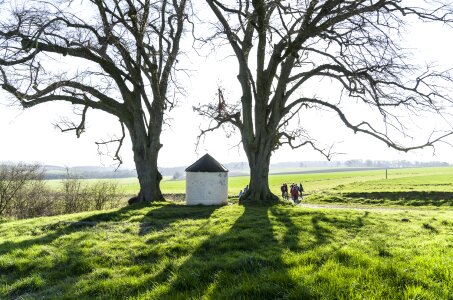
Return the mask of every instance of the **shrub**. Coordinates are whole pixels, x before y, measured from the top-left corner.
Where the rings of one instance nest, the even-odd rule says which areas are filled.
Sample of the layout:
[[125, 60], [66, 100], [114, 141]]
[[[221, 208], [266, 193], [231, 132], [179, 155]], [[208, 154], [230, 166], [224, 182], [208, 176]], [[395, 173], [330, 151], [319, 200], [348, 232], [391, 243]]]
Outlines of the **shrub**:
[[79, 177], [75, 175], [70, 173], [67, 167], [65, 177], [62, 181], [62, 192], [63, 212], [66, 213], [71, 213], [89, 210], [89, 201], [84, 201], [88, 199], [87, 198], [87, 191], [86, 186], [82, 185], [82, 181]]
[[41, 180], [36, 180], [30, 181], [27, 185], [17, 196], [15, 200], [11, 211], [9, 215], [13, 216], [19, 219], [53, 215], [58, 213], [57, 209], [54, 195], [46, 185], [44, 181], [40, 179]]
[[0, 217], [17, 218], [21, 219], [26, 218], [72, 213], [85, 211], [119, 207], [121, 195], [118, 191], [118, 184], [113, 181], [98, 181], [91, 184], [87, 184], [79, 177], [72, 174], [67, 170], [65, 177], [62, 181], [61, 189], [58, 191], [53, 191], [46, 186], [41, 165], [34, 165], [18, 164], [16, 165], [0, 165]]
[[92, 202], [94, 209], [99, 210], [105, 209], [110, 202], [110, 207], [117, 207], [119, 204], [118, 185], [116, 182], [108, 181], [98, 181], [88, 187], [88, 193]]
[[20, 163], [16, 165], [0, 165], [0, 215], [11, 214], [11, 211], [24, 207], [25, 203], [19, 203], [23, 201], [23, 195], [27, 194], [31, 190], [38, 187], [39, 183], [43, 183], [43, 173], [40, 165], [36, 164], [30, 165]]
[[71, 213], [92, 210], [101, 210], [107, 208], [119, 207], [120, 194], [118, 192], [118, 186], [116, 182], [112, 181], [97, 181], [90, 184], [84, 183], [81, 178], [72, 174], [71, 175], [67, 169], [66, 177], [63, 179], [62, 184], [61, 200], [63, 204], [63, 213]]

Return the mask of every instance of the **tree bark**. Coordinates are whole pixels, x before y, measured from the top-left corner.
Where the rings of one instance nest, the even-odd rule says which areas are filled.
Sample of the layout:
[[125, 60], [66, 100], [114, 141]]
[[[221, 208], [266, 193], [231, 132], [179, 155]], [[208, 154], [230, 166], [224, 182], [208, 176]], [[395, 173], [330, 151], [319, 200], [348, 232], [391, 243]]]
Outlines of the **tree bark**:
[[132, 141], [132, 147], [137, 174], [140, 186], [140, 190], [138, 197], [140, 202], [148, 202], [165, 200], [160, 189], [160, 181], [162, 180], [162, 176], [158, 170], [157, 160], [158, 162], [158, 152], [162, 146], [160, 143], [160, 128], [152, 128], [151, 127], [147, 135], [142, 124], [142, 126], [135, 126], [129, 129], [130, 136]]
[[271, 152], [271, 140], [269, 136], [266, 137], [262, 138], [255, 151], [251, 150], [253, 146], [244, 143], [244, 149], [248, 157], [250, 172], [249, 190], [239, 199], [239, 204], [276, 204], [280, 199], [270, 191], [268, 178], [269, 176], [269, 171]]

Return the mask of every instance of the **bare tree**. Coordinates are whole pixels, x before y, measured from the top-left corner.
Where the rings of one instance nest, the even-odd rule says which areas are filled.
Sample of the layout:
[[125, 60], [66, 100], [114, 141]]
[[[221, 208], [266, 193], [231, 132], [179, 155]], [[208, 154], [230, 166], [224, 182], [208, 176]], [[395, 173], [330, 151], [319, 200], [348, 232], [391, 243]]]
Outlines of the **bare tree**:
[[[285, 144], [293, 148], [310, 146], [330, 159], [332, 152], [331, 148], [321, 146], [304, 127], [297, 125], [297, 119], [302, 118], [312, 109], [322, 109], [335, 113], [341, 123], [356, 133], [363, 133], [373, 137], [400, 151], [405, 151], [430, 146], [451, 134], [451, 130], [429, 136], [426, 140], [415, 146], [404, 146], [390, 133], [398, 131], [404, 135], [409, 127], [398, 119], [398, 112], [417, 114], [425, 112], [441, 113], [443, 108], [451, 105], [451, 99], [443, 88], [451, 82], [450, 74], [427, 69], [418, 73], [419, 69], [408, 62], [406, 49], [401, 47], [400, 35], [406, 27], [406, 22], [441, 22], [451, 24], [453, 5], [448, 1], [419, 1], [416, 6], [412, 1], [388, 0], [354, 0], [350, 1], [324, 0], [285, 1], [281, 0], [241, 0], [231, 3], [215, 0], [205, 0], [218, 21], [215, 34], [202, 40], [219, 45], [219, 39], [226, 40], [236, 57], [239, 69], [238, 79], [241, 90], [240, 102], [227, 102], [219, 90], [219, 100], [212, 104], [196, 107], [196, 111], [212, 120], [209, 127], [202, 131], [201, 135], [230, 123], [238, 129], [251, 171], [249, 192], [243, 195], [241, 201], [273, 202], [278, 198], [270, 192], [268, 182], [269, 163], [272, 152]], [[366, 105], [382, 117], [381, 126], [372, 124], [372, 119], [355, 120], [361, 117], [347, 112], [346, 107], [352, 103]], [[322, 89], [339, 87], [337, 96], [332, 99], [312, 90], [316, 85]]]
[[0, 165], [0, 215], [3, 215], [5, 211], [9, 210], [16, 202], [22, 200], [17, 198], [23, 195], [24, 190], [29, 186], [33, 184], [34, 181], [42, 181], [42, 170], [40, 165], [27, 165], [22, 163], [15, 165]]
[[13, 95], [24, 108], [55, 101], [64, 101], [78, 107], [80, 122], [65, 121], [59, 125], [62, 131], [74, 131], [78, 138], [85, 130], [86, 118], [89, 109], [101, 110], [118, 118], [121, 126], [121, 136], [97, 144], [119, 143], [114, 157], [121, 163], [119, 152], [124, 140], [126, 128], [130, 135], [140, 187], [139, 199], [143, 201], [159, 200], [163, 198], [159, 185], [162, 177], [157, 168], [158, 153], [161, 147], [160, 138], [165, 111], [173, 108], [175, 95], [179, 87], [174, 83], [175, 67], [184, 25], [187, 19], [188, 0], [129, 0], [119, 1], [115, 0], [49, 1], [30, 0], [22, 4], [5, 3], [2, 8], [2, 19], [0, 23], [0, 83], [3, 89]]

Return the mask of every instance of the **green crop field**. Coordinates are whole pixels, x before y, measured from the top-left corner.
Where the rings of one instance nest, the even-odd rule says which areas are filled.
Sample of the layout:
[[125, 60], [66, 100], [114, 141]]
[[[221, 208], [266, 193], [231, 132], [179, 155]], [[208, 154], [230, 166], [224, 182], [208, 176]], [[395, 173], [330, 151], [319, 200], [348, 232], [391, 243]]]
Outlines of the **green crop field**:
[[[390, 169], [385, 180], [385, 170], [335, 173], [272, 175], [270, 181], [272, 190], [277, 194], [281, 183], [303, 182], [307, 193], [304, 202], [312, 203], [313, 207], [295, 206], [287, 202], [270, 207], [242, 206], [235, 204], [224, 206], [190, 207], [168, 201], [104, 211], [99, 211], [15, 221], [0, 221], [0, 299], [276, 299], [453, 299], [453, 168]], [[162, 185], [164, 193], [184, 193], [184, 181], [163, 180]], [[248, 177], [231, 177], [228, 190], [233, 196], [247, 183]], [[137, 186], [136, 180], [123, 179], [118, 184], [133, 193]], [[325, 208], [316, 208], [316, 204], [324, 204]]]

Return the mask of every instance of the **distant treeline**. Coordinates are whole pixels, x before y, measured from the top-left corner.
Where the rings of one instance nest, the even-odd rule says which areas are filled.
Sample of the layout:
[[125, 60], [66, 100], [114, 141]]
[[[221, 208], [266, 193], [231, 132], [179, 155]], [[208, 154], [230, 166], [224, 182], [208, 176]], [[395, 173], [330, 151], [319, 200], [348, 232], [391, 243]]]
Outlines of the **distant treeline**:
[[[371, 168], [398, 168], [421, 167], [443, 167], [450, 166], [450, 163], [435, 161], [427, 162], [400, 160], [388, 161], [384, 160], [358, 159], [343, 161], [302, 161], [273, 163], [270, 167], [271, 171], [276, 169], [295, 168], [324, 168], [328, 167], [333, 168], [356, 167]], [[138, 177], [135, 169], [116, 169], [112, 167], [81, 166], [68, 168], [69, 172], [80, 178], [89, 179], [116, 178], [123, 178]], [[55, 166], [43, 166], [44, 179], [61, 179], [65, 178], [67, 173], [65, 167]], [[248, 173], [248, 164], [245, 162], [234, 162], [223, 165], [230, 171], [230, 176], [240, 175], [244, 175]], [[160, 168], [160, 171], [163, 176], [171, 176], [175, 179], [184, 178], [186, 166], [178, 166], [180, 167]]]
[[[135, 170], [129, 170], [107, 171], [75, 171], [70, 168], [71, 173], [76, 175], [80, 178], [87, 179], [92, 179], [115, 178], [124, 178], [137, 177], [137, 174]], [[44, 179], [62, 179], [66, 177], [66, 173], [55, 172], [44, 170]]]
[[365, 160], [358, 159], [345, 161], [343, 166], [348, 167], [365, 167], [388, 168], [399, 168], [422, 167], [446, 167], [451, 165], [446, 162], [433, 161], [429, 162], [425, 162], [401, 160], [390, 161], [378, 160]]

